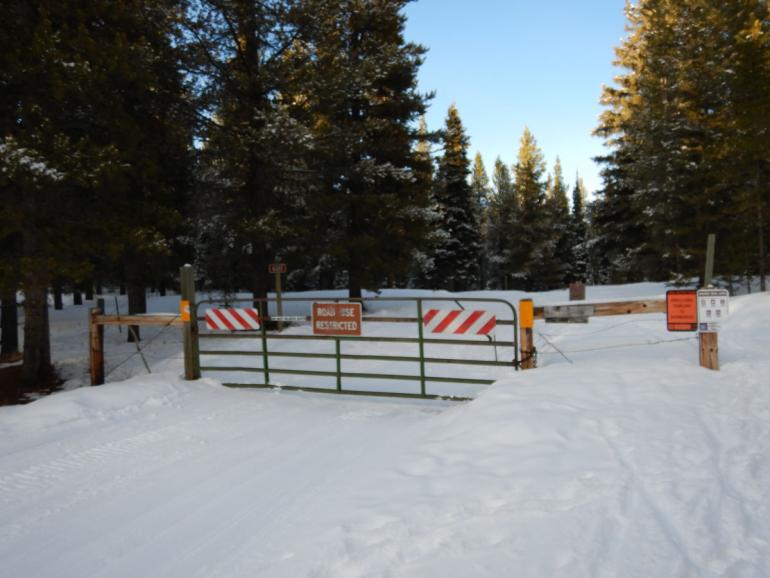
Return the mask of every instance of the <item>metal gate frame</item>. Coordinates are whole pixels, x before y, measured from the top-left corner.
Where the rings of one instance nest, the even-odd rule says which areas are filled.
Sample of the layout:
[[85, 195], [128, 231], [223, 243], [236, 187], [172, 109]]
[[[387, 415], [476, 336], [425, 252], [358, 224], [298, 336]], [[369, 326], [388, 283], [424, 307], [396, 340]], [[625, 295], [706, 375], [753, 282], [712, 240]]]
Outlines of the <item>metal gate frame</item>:
[[[194, 350], [197, 354], [196, 365], [203, 371], [229, 371], [263, 373], [264, 383], [222, 383], [229, 387], [266, 388], [352, 395], [467, 401], [472, 397], [427, 394], [426, 382], [489, 385], [495, 380], [429, 376], [425, 374], [426, 363], [512, 367], [519, 370], [519, 359], [517, 311], [511, 303], [502, 299], [439, 297], [385, 297], [363, 298], [323, 297], [282, 298], [282, 303], [301, 302], [358, 302], [362, 303], [415, 302], [417, 310], [417, 317], [379, 317], [375, 315], [363, 315], [362, 322], [417, 323], [417, 337], [336, 336], [320, 335], [290, 335], [268, 331], [267, 324], [272, 320], [266, 313], [271, 302], [277, 302], [276, 298], [207, 299], [195, 304], [191, 318]], [[423, 324], [423, 306], [424, 302], [453, 302], [463, 309], [461, 303], [492, 303], [505, 305], [511, 312], [511, 320], [497, 320], [498, 325], [512, 325], [513, 339], [501, 341], [425, 338]], [[205, 318], [199, 315], [201, 306], [213, 304], [251, 303], [260, 310], [260, 332], [200, 333], [196, 322]], [[444, 344], [495, 347], [513, 346], [513, 358], [511, 362], [425, 356], [425, 344]], [[351, 342], [412, 343], [418, 344], [419, 356], [341, 354], [341, 342]], [[419, 375], [348, 372], [342, 370], [342, 360], [365, 360], [419, 363]], [[351, 389], [343, 387], [343, 378], [374, 379], [386, 379], [402, 381], [420, 381], [420, 393], [412, 393]], [[335, 341], [335, 353], [314, 353], [269, 351], [268, 340], [296, 340]], [[285, 369], [270, 369], [270, 357], [336, 359], [336, 371]], [[309, 375], [336, 378], [336, 389], [329, 388], [281, 385], [269, 382], [271, 374]], [[199, 339], [261, 339], [261, 351], [232, 350], [228, 351], [199, 349]], [[208, 366], [200, 364], [200, 357], [211, 355], [262, 356], [262, 367]]]

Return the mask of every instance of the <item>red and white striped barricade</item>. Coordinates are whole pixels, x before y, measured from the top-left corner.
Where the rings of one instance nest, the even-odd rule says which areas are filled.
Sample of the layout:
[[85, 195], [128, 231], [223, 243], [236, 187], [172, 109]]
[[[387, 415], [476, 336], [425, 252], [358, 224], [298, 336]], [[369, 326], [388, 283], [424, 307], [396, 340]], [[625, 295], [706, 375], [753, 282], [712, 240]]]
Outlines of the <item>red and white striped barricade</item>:
[[474, 310], [449, 310], [429, 309], [423, 317], [424, 328], [431, 333], [437, 333], [461, 335], [488, 335], [496, 328], [496, 316], [486, 311]]
[[208, 329], [213, 330], [244, 331], [254, 331], [260, 329], [260, 322], [258, 310], [254, 308], [213, 308], [206, 310], [205, 315], [206, 324]]

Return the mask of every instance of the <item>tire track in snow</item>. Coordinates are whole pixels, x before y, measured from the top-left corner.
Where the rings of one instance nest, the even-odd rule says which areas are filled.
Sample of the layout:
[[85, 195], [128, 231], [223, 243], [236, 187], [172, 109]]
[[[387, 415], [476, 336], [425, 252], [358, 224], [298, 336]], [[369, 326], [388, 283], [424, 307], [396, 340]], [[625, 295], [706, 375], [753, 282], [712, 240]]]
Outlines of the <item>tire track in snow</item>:
[[629, 487], [635, 488], [638, 495], [652, 514], [652, 518], [669, 541], [679, 554], [693, 576], [703, 576], [701, 569], [693, 560], [691, 555], [684, 542], [684, 537], [666, 515], [645, 485], [635, 466], [629, 461], [607, 431], [604, 421], [597, 421], [597, 432], [611, 450], [620, 466], [627, 472]]

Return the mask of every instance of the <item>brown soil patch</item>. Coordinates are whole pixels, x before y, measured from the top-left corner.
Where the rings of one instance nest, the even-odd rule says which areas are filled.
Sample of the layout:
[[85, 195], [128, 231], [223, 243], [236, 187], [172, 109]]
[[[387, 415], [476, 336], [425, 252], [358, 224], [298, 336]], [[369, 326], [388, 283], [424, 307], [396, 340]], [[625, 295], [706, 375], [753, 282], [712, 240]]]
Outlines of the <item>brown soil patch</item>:
[[32, 387], [26, 387], [22, 388], [20, 384], [22, 365], [18, 364], [0, 368], [0, 406], [5, 405], [11, 405], [26, 404], [40, 397], [60, 390], [63, 382], [54, 372], [48, 382]]

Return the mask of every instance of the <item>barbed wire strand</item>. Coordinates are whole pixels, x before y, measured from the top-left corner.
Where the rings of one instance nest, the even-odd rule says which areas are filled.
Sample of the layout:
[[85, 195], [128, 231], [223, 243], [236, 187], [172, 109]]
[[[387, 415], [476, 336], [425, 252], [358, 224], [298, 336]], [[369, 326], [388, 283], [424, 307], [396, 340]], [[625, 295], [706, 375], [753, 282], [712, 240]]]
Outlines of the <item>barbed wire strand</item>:
[[[147, 349], [160, 335], [164, 333], [179, 316], [178, 314], [169, 320], [164, 326], [162, 326], [159, 332], [147, 341], [146, 341], [141, 348], [136, 341], [137, 350], [132, 353], [122, 361], [105, 374], [105, 378], [110, 375], [123, 365], [133, 358], [138, 354], [142, 354], [143, 350]], [[142, 357], [145, 365], [150, 373], [149, 367], [143, 356]]]

